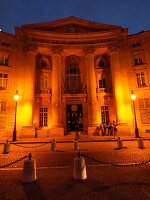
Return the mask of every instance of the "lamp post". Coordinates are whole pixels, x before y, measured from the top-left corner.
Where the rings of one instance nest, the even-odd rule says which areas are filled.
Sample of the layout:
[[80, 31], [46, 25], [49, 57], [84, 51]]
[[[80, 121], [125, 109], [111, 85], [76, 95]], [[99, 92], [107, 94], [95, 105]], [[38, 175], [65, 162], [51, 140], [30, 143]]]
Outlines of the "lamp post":
[[136, 96], [133, 91], [132, 89], [131, 93], [131, 97], [133, 104], [134, 117], [135, 125], [135, 137], [138, 138], [139, 138], [139, 131], [137, 125], [136, 115], [135, 106], [135, 102], [134, 102], [136, 98]]
[[17, 134], [16, 127], [16, 123], [17, 109], [17, 103], [20, 97], [19, 92], [18, 94], [18, 90], [16, 90], [16, 92], [14, 96], [14, 100], [16, 101], [15, 110], [15, 119], [14, 124], [13, 137], [12, 141], [16, 141], [17, 140], [16, 137], [16, 132]]

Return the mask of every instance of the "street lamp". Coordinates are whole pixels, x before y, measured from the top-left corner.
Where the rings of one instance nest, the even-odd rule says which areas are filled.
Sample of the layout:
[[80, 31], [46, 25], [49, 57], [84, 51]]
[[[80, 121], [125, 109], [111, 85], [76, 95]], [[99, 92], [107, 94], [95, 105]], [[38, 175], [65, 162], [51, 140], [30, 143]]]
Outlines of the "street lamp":
[[136, 98], [136, 96], [133, 91], [132, 89], [131, 93], [131, 97], [133, 104], [134, 117], [135, 125], [135, 137], [138, 138], [139, 138], [139, 131], [137, 125], [136, 115], [135, 108], [135, 103], [134, 102]]
[[13, 137], [12, 141], [16, 141], [17, 140], [16, 137], [16, 132], [17, 134], [16, 129], [16, 122], [17, 108], [17, 103], [20, 97], [19, 92], [18, 94], [18, 90], [16, 90], [16, 92], [14, 96], [14, 100], [16, 101], [15, 110], [15, 119], [14, 124]]

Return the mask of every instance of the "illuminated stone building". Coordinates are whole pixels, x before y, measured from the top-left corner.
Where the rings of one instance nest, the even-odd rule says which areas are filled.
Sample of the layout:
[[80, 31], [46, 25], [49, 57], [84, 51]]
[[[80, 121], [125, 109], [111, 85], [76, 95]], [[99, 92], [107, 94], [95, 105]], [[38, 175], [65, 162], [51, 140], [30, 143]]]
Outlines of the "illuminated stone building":
[[135, 118], [132, 101], [130, 97], [132, 89], [137, 97], [135, 101], [135, 110], [137, 123], [139, 130], [140, 136], [146, 136], [150, 134], [150, 53], [150, 31], [141, 32], [132, 35], [128, 35], [128, 29], [120, 26], [97, 23], [74, 17], [66, 18], [45, 23], [25, 25], [15, 28], [15, 33], [14, 35], [3, 32], [0, 32], [0, 135], [11, 138], [14, 125], [14, 121], [15, 103], [12, 97], [17, 89], [20, 95], [17, 110], [17, 137], [35, 137], [35, 129], [38, 136], [46, 136], [65, 135], [66, 133], [76, 131], [77, 127], [86, 134], [93, 135], [96, 129], [102, 122], [108, 124], [117, 122], [118, 128], [118, 135], [129, 135], [134, 136]]

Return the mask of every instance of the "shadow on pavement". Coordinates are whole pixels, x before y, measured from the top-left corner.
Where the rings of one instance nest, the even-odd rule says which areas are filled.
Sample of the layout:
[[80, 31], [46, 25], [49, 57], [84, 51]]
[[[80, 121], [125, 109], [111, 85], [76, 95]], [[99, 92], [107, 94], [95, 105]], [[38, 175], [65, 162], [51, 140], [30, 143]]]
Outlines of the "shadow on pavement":
[[23, 185], [27, 199], [28, 200], [46, 200], [48, 199], [44, 196], [43, 191], [42, 191], [38, 181], [37, 180], [31, 183], [23, 183]]

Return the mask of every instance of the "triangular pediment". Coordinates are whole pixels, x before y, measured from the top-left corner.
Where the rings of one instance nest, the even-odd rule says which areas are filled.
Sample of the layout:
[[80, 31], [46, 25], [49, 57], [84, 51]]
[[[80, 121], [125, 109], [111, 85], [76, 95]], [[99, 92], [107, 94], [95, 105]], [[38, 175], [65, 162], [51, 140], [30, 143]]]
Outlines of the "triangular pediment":
[[52, 32], [63, 33], [85, 33], [92, 32], [107, 31], [115, 29], [119, 29], [123, 27], [119, 26], [100, 23], [90, 21], [82, 19], [75, 17], [72, 16], [72, 17], [63, 18], [63, 19], [56, 20], [49, 22], [34, 24], [24, 25], [21, 27], [26, 28], [42, 31]]

